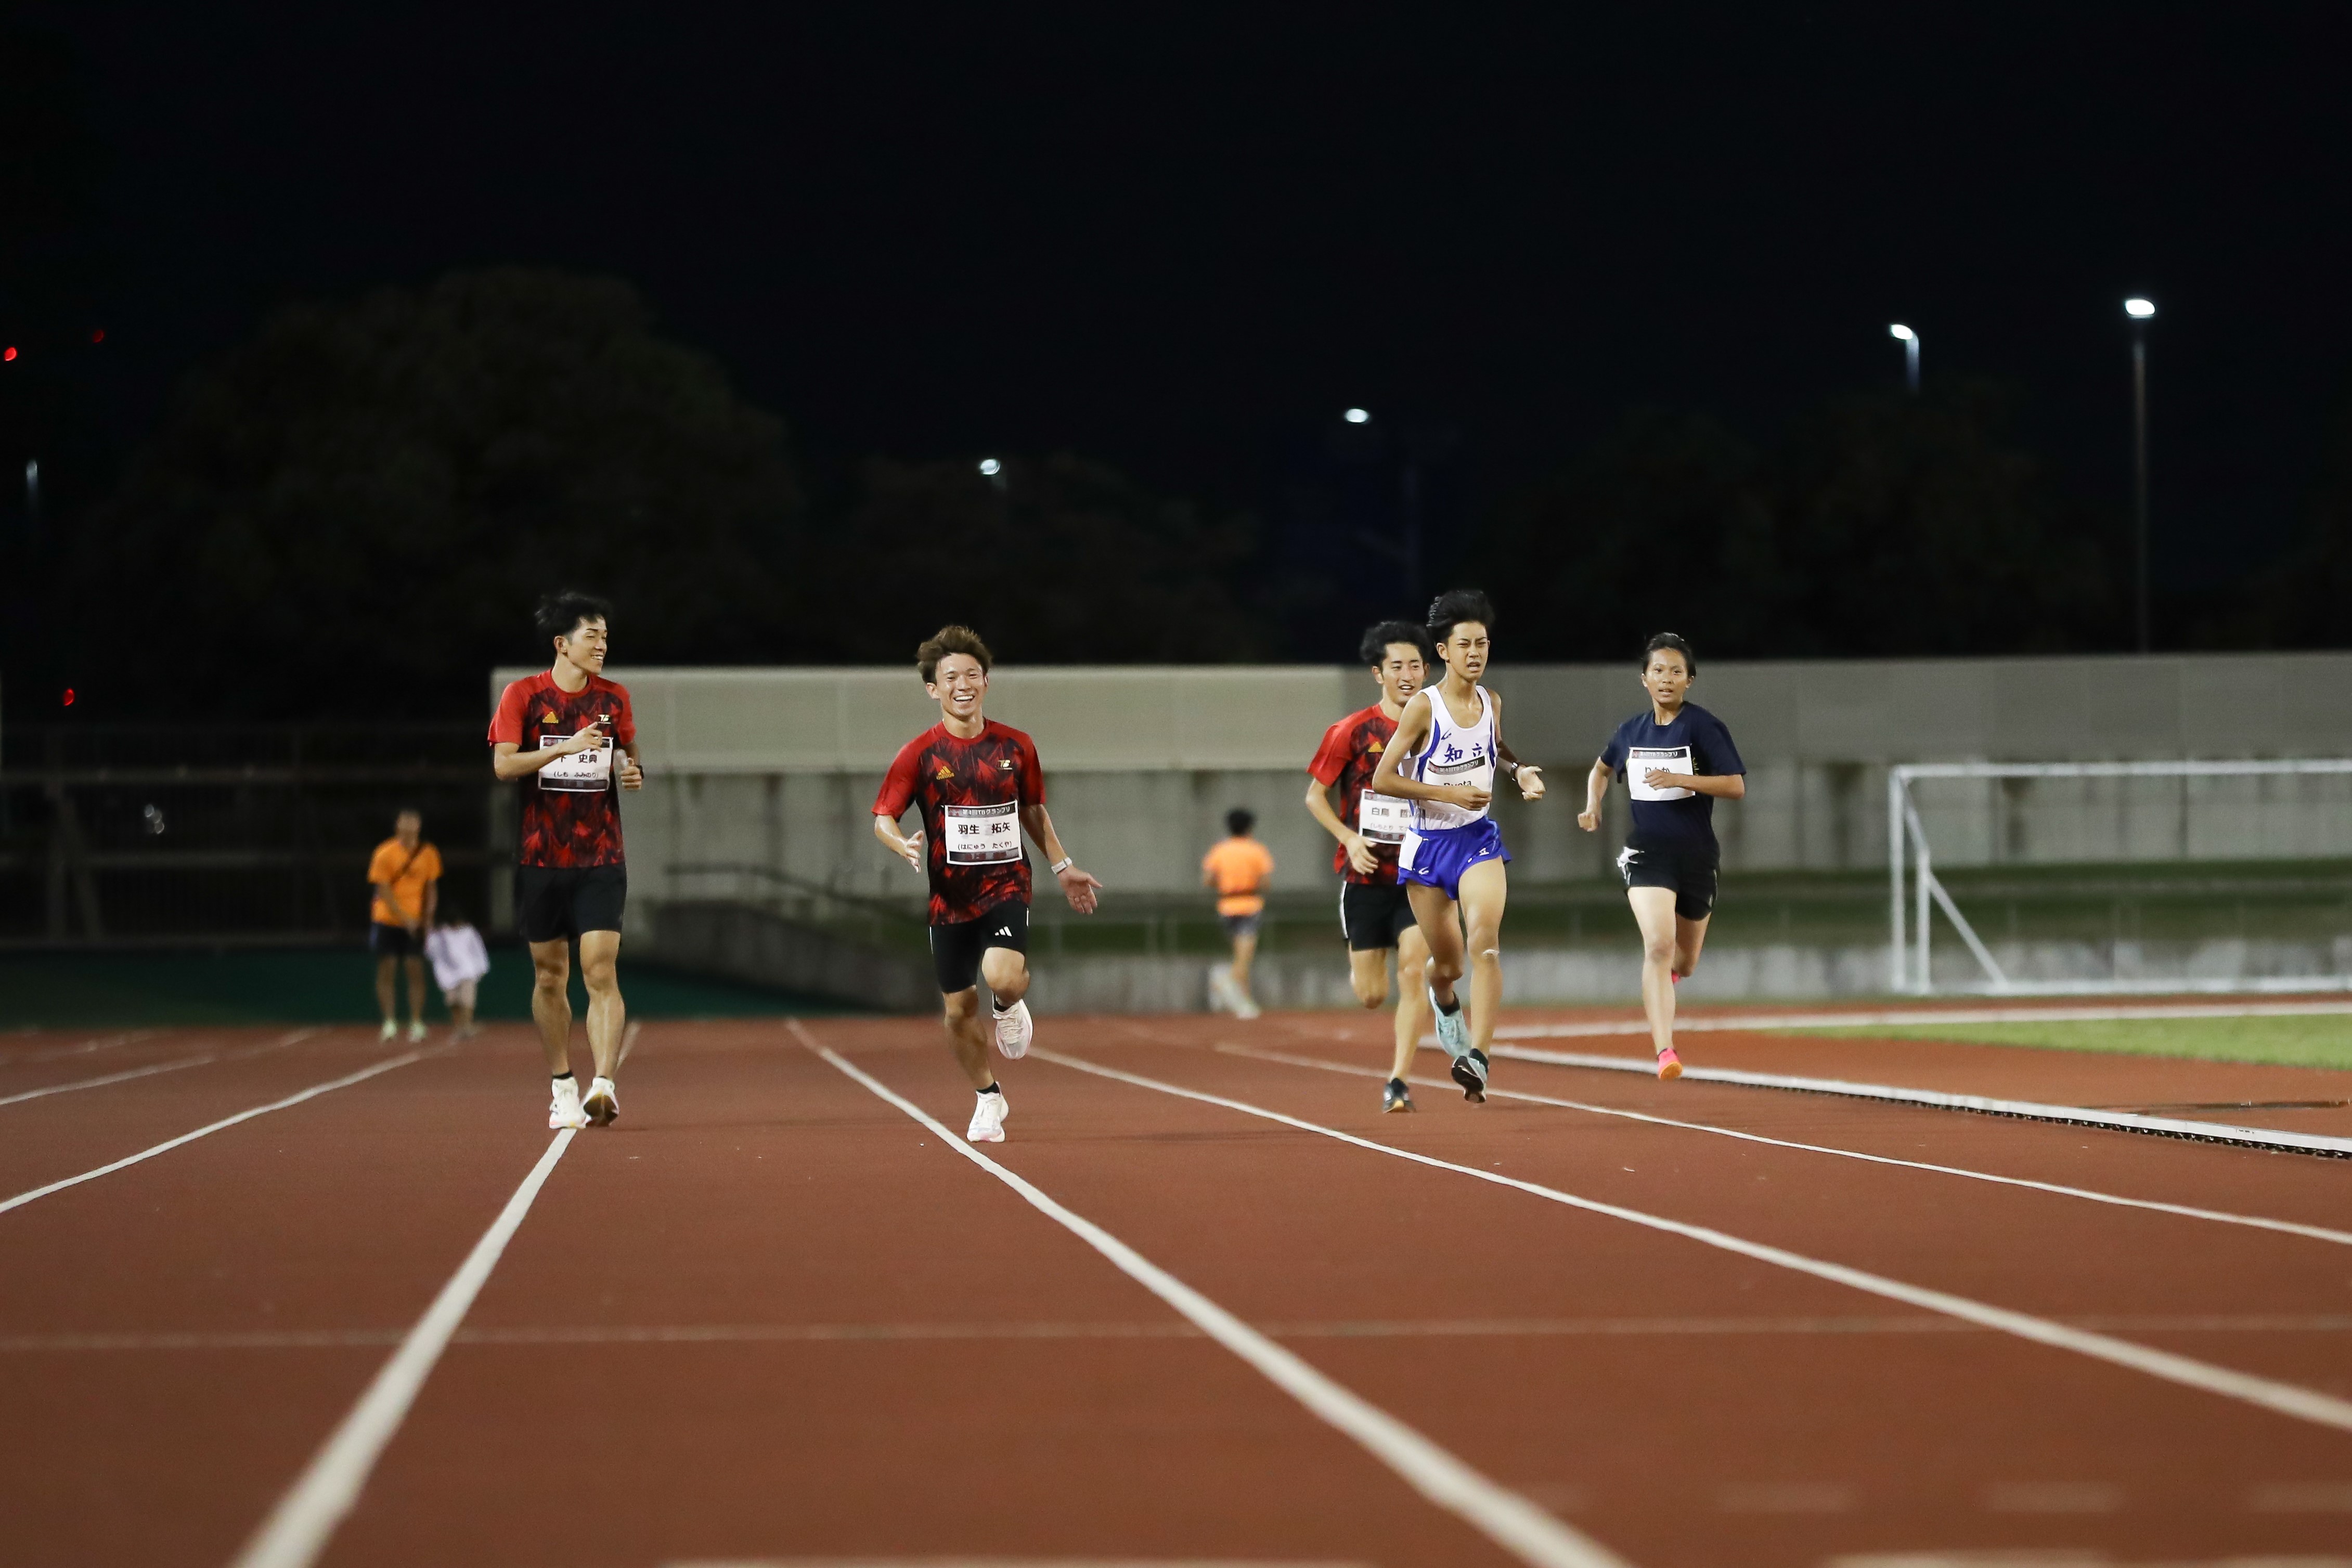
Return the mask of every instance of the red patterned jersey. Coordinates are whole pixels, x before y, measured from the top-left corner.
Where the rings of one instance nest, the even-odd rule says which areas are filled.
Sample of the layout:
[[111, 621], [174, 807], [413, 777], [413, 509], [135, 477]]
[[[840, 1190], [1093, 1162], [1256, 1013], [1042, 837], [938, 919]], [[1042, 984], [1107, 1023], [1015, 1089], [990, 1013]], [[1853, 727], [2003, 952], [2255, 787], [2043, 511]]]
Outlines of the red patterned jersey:
[[604, 746], [558, 760], [520, 781], [523, 798], [519, 862], [538, 867], [591, 867], [624, 864], [622, 825], [618, 804], [617, 747], [635, 743], [635, 735], [627, 691], [618, 685], [593, 675], [579, 693], [565, 693], [548, 672], [508, 684], [488, 731], [490, 744], [513, 743], [526, 753], [567, 740], [586, 724], [599, 724], [608, 739]]
[[[1393, 883], [1398, 880], [1397, 859], [1402, 834], [1409, 822], [1409, 803], [1391, 797], [1372, 795], [1371, 782], [1381, 758], [1398, 727], [1376, 704], [1336, 722], [1327, 731], [1307, 771], [1325, 787], [1339, 786], [1339, 813], [1345, 825], [1361, 833], [1373, 844], [1381, 862], [1372, 874], [1358, 873], [1349, 863], [1344, 845], [1335, 847], [1334, 868], [1349, 882], [1360, 883]], [[1368, 796], [1373, 802], [1371, 824], [1364, 822], [1364, 805]]]
[[919, 809], [928, 843], [930, 925], [971, 921], [1005, 902], [1030, 902], [1031, 873], [1022, 838], [1021, 810], [1045, 802], [1041, 766], [1034, 741], [1025, 733], [989, 720], [979, 736], [968, 740], [955, 737], [942, 723], [907, 744], [893, 761], [875, 801], [874, 813], [897, 820], [911, 803]]

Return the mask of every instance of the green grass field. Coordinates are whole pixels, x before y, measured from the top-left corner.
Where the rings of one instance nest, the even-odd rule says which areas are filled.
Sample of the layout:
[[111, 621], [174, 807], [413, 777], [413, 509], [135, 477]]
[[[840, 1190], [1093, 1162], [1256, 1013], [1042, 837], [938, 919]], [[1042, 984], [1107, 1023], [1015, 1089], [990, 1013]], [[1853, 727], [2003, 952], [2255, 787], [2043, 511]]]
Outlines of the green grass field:
[[1929, 1040], [2352, 1070], [2352, 1016], [2337, 1016], [2032, 1022], [1996, 1022], [1805, 1031], [1830, 1035]]
[[[25, 953], [0, 955], [0, 1029], [182, 1026], [226, 1024], [368, 1022], [375, 1017], [373, 956], [356, 949], [266, 949], [216, 953]], [[642, 1019], [827, 1015], [849, 1011], [839, 1004], [630, 962], [623, 957], [622, 986], [632, 1017]], [[479, 987], [478, 1017], [485, 1021], [518, 1020], [530, 1017], [530, 966], [521, 948], [503, 946], [491, 949], [492, 970]], [[428, 973], [427, 1022], [439, 1023], [447, 1016]], [[574, 1016], [585, 1016], [585, 997], [575, 968], [572, 984]], [[404, 1019], [407, 1008], [404, 979], [398, 994]]]

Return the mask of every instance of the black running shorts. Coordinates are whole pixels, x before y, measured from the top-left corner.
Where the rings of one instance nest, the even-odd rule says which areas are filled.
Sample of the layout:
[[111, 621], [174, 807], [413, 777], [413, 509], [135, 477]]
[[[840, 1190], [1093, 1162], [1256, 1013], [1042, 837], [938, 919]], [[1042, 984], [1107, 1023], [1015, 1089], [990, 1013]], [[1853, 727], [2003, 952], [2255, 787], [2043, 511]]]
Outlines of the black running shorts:
[[372, 922], [369, 943], [370, 950], [380, 957], [421, 956], [423, 952], [422, 940], [404, 926], [379, 922]]
[[1710, 916], [1717, 892], [1719, 852], [1714, 844], [1646, 841], [1638, 837], [1623, 847], [1617, 862], [1627, 887], [1664, 887], [1676, 892], [1675, 913], [1681, 918], [1696, 921]]
[[1024, 904], [1008, 902], [972, 920], [930, 925], [929, 932], [937, 980], [943, 996], [974, 988], [980, 976], [982, 956], [988, 947], [1003, 947], [1025, 954], [1029, 925], [1029, 907]]
[[1395, 947], [1402, 933], [1416, 925], [1406, 888], [1402, 883], [1361, 883], [1345, 881], [1341, 888], [1340, 920], [1342, 934], [1350, 951], [1381, 951]]
[[621, 931], [627, 888], [625, 864], [592, 867], [543, 867], [519, 864], [516, 870], [514, 897], [518, 930], [526, 942], [536, 943], [574, 938], [588, 931]]

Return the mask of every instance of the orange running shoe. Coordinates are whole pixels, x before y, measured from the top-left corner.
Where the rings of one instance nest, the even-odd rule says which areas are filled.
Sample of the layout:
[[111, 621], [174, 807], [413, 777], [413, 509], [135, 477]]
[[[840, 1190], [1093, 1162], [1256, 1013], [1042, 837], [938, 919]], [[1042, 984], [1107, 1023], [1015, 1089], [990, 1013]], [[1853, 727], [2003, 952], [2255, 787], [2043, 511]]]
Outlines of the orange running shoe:
[[1671, 1081], [1679, 1077], [1684, 1070], [1678, 1055], [1671, 1046], [1657, 1052], [1657, 1074], [1662, 1081]]

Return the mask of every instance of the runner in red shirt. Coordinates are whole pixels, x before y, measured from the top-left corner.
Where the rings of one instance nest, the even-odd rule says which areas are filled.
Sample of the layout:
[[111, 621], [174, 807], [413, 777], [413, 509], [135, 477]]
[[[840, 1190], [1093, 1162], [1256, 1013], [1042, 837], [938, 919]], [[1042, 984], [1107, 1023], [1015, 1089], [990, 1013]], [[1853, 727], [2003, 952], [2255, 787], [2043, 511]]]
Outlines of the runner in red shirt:
[[[1377, 1009], [1388, 997], [1388, 954], [1397, 954], [1398, 990], [1391, 1071], [1383, 1092], [1383, 1112], [1412, 1112], [1415, 1108], [1407, 1081], [1428, 1016], [1423, 969], [1429, 954], [1398, 874], [1398, 847], [1411, 821], [1411, 802], [1374, 793], [1372, 777], [1397, 728], [1406, 701], [1423, 685], [1435, 657], [1426, 629], [1412, 622], [1391, 621], [1367, 629], [1359, 650], [1381, 691], [1380, 701], [1341, 719], [1328, 729], [1308, 769], [1312, 780], [1305, 797], [1307, 811], [1339, 841], [1333, 866], [1341, 875], [1340, 925], [1349, 951], [1351, 984], [1362, 1007]], [[1335, 785], [1339, 796], [1336, 810], [1329, 795]]]
[[[907, 744], [892, 763], [874, 804], [874, 834], [894, 852], [929, 874], [929, 938], [949, 1032], [957, 1058], [978, 1093], [968, 1141], [1003, 1141], [1007, 1103], [988, 1060], [989, 1029], [981, 1017], [976, 981], [984, 977], [991, 992], [994, 1040], [1007, 1060], [1026, 1053], [1034, 1028], [1024, 999], [1030, 981], [1025, 957], [1032, 874], [1021, 840], [1024, 829], [1040, 847], [1072, 908], [1092, 914], [1101, 884], [1066, 855], [1045, 810], [1041, 763], [1030, 736], [982, 716], [992, 661], [984, 643], [967, 627], [950, 625], [919, 647], [916, 662], [928, 694], [941, 705], [941, 722]], [[898, 821], [911, 803], [919, 808], [922, 821], [912, 835], [901, 835]]]
[[[606, 655], [610, 606], [601, 599], [568, 591], [543, 599], [534, 619], [539, 635], [551, 641], [555, 657], [549, 672], [508, 684], [488, 733], [498, 779], [524, 781], [515, 894], [518, 926], [531, 952], [535, 976], [532, 1007], [553, 1083], [550, 1128], [608, 1124], [619, 1115], [614, 1074], [626, 1016], [615, 970], [627, 882], [617, 791], [641, 789], [643, 779], [627, 692], [600, 675]], [[588, 1034], [596, 1075], [584, 1103], [570, 1067], [569, 946], [576, 939], [589, 1002]]]

